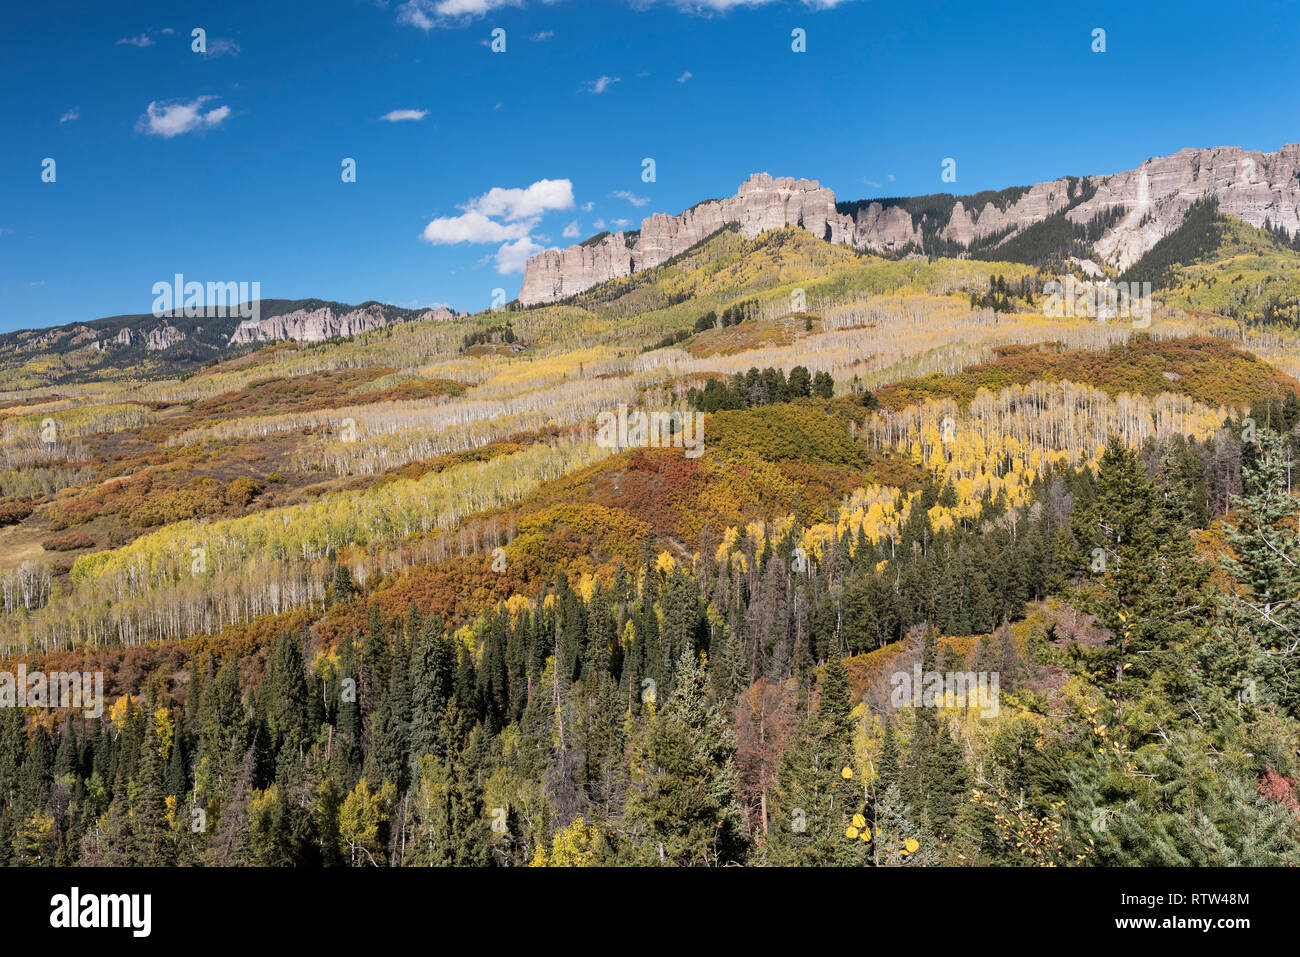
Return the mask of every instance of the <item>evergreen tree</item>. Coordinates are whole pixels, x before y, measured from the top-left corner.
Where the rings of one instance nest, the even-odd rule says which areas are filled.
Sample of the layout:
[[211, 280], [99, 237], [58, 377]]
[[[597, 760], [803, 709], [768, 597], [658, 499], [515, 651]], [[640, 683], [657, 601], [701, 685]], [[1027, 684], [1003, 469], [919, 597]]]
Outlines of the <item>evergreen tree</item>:
[[415, 643], [411, 660], [412, 719], [410, 733], [410, 750], [413, 765], [418, 764], [422, 757], [429, 754], [445, 757], [441, 750], [442, 739], [442, 720], [453, 694], [454, 667], [453, 648], [444, 633], [441, 621], [431, 616], [424, 623]]
[[780, 865], [821, 866], [846, 866], [864, 863], [869, 856], [871, 834], [864, 817], [864, 791], [854, 767], [853, 735], [846, 667], [838, 654], [827, 662], [816, 714], [803, 723], [798, 744], [785, 750], [778, 768], [774, 810], [767, 851], [768, 862]]
[[630, 795], [626, 816], [637, 829], [652, 861], [681, 865], [720, 865], [743, 861], [746, 849], [732, 763], [736, 744], [728, 719], [708, 699], [708, 677], [692, 652], [684, 652], [676, 665], [676, 686], [661, 710], [649, 722], [643, 758], [645, 775]]
[[1179, 657], [1203, 637], [1211, 607], [1206, 588], [1207, 572], [1194, 556], [1188, 531], [1160, 498], [1140, 465], [1135, 452], [1112, 439], [1099, 464], [1096, 493], [1089, 502], [1079, 504], [1071, 521], [1076, 544], [1069, 559], [1087, 575], [1076, 597], [1083, 608], [1096, 615], [1113, 634], [1104, 647], [1088, 658], [1094, 678], [1113, 700], [1117, 728], [1124, 733], [1131, 717], [1145, 710], [1168, 711], [1169, 697], [1151, 698], [1152, 689], [1187, 672], [1187, 663]]
[[174, 856], [166, 815], [163, 763], [156, 727], [156, 715], [148, 714], [144, 723], [145, 728], [136, 775], [130, 787], [131, 826], [134, 850], [133, 863], [145, 866], [167, 866], [173, 862]]
[[277, 749], [285, 742], [305, 743], [308, 733], [308, 703], [309, 693], [301, 643], [292, 633], [284, 632], [278, 638], [262, 690], [263, 706], [273, 747]]
[[1300, 542], [1300, 501], [1288, 494], [1290, 454], [1284, 437], [1263, 429], [1258, 434], [1258, 451], [1242, 469], [1243, 494], [1233, 499], [1235, 518], [1225, 525], [1225, 537], [1232, 550], [1223, 565], [1238, 587], [1221, 595], [1222, 615], [1213, 637], [1200, 651], [1200, 670], [1212, 702], [1239, 718], [1243, 712], [1275, 704], [1293, 719], [1300, 718]]

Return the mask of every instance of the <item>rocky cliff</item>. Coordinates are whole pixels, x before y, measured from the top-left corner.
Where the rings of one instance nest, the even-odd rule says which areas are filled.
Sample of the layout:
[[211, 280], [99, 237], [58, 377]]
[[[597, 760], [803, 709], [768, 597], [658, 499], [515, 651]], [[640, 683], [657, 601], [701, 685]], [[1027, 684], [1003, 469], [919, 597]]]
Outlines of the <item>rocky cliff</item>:
[[751, 239], [764, 231], [789, 225], [801, 225], [818, 236], [833, 242], [850, 242], [855, 228], [852, 218], [837, 213], [834, 193], [813, 180], [777, 178], [761, 173], [750, 176], [730, 199], [704, 201], [676, 217], [658, 213], [644, 219], [638, 234], [613, 233], [563, 250], [549, 250], [528, 259], [520, 300], [525, 305], [556, 300], [582, 291], [604, 281], [661, 264], [729, 224], [736, 223], [743, 234]]
[[1127, 214], [1094, 245], [1100, 258], [1122, 270], [1137, 260], [1160, 239], [1180, 226], [1191, 204], [1212, 194], [1217, 199], [1220, 212], [1260, 227], [1266, 220], [1293, 233], [1300, 229], [1300, 144], [1287, 144], [1273, 154], [1232, 147], [1182, 150], [1170, 156], [1149, 159], [1133, 170], [1101, 178], [1094, 198], [1069, 212], [1070, 220], [1081, 223], [1109, 205], [1122, 205]]
[[229, 346], [256, 342], [290, 340], [305, 342], [318, 342], [382, 328], [396, 321], [447, 320], [454, 319], [457, 314], [444, 307], [405, 315], [405, 309], [395, 313], [393, 309], [377, 303], [367, 303], [357, 307], [349, 307], [334, 303], [322, 303], [258, 319], [241, 322], [230, 336]]
[[733, 223], [749, 239], [766, 230], [797, 225], [828, 241], [882, 253], [927, 252], [927, 235], [964, 248], [979, 240], [996, 247], [1030, 226], [1062, 211], [1069, 221], [1081, 226], [1119, 206], [1122, 216], [1093, 244], [1094, 258], [1123, 271], [1181, 223], [1192, 203], [1211, 194], [1218, 198], [1220, 211], [1259, 227], [1267, 220], [1292, 232], [1300, 230], [1300, 145], [1290, 144], [1271, 154], [1231, 147], [1182, 150], [1170, 156], [1150, 159], [1131, 171], [1079, 179], [1063, 178], [997, 194], [996, 201], [983, 197], [924, 197], [920, 200], [947, 200], [925, 204], [897, 198], [836, 205], [834, 192], [814, 181], [753, 174], [730, 199], [705, 201], [674, 217], [659, 212], [644, 219], [638, 233], [603, 234], [579, 245], [542, 252], [528, 259], [519, 299], [523, 305], [550, 302], [578, 293], [605, 281], [658, 265]]

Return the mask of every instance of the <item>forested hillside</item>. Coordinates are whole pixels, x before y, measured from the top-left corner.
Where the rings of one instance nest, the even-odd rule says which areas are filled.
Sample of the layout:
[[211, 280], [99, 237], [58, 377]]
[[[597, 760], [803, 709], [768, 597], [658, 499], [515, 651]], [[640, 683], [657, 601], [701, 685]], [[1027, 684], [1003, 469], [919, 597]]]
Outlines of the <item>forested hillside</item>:
[[1184, 224], [1160, 242], [1121, 276], [1121, 280], [1141, 279], [1152, 282], [1156, 289], [1166, 290], [1166, 301], [1188, 309], [1203, 310], [1233, 317], [1243, 324], [1300, 327], [1300, 281], [1296, 279], [1300, 234], [1292, 235], [1266, 222], [1260, 229], [1219, 213], [1214, 201], [1203, 201], [1193, 206]]
[[[1177, 298], [1193, 265], [1180, 263], [1148, 326], [1048, 312], [1039, 263], [863, 256], [791, 227], [748, 239], [726, 229], [670, 263], [601, 285], [560, 304], [393, 325], [340, 342], [268, 344], [189, 375], [62, 379], [0, 397], [0, 672], [100, 673], [103, 707], [0, 707], [0, 863], [38, 865], [973, 865], [1300, 864], [1300, 501], [1293, 474], [1300, 443], [1300, 354], [1287, 323], [1244, 323]], [[663, 441], [637, 440], [629, 420], [643, 411], [661, 415]], [[605, 417], [624, 420], [618, 442], [606, 442]]]

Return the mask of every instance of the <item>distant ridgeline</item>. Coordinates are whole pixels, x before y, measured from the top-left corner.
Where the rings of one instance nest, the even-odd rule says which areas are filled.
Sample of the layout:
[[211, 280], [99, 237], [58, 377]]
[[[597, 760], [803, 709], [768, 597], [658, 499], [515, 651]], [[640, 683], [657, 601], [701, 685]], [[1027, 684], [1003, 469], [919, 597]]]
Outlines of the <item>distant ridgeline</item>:
[[457, 316], [449, 309], [407, 309], [372, 301], [356, 306], [316, 299], [262, 299], [255, 303], [232, 303], [230, 308], [201, 308], [201, 315], [187, 315], [183, 308], [154, 313], [122, 315], [46, 328], [0, 334], [0, 366], [9, 366], [41, 356], [62, 362], [67, 371], [61, 375], [56, 369], [48, 379], [51, 384], [96, 376], [111, 377], [127, 370], [133, 375], [177, 375], [240, 352], [257, 343], [286, 340], [316, 342], [348, 336], [402, 322], [427, 319], [444, 320]]
[[1102, 176], [1069, 176], [1033, 185], [962, 195], [948, 193], [839, 202], [832, 191], [813, 180], [773, 177], [763, 172], [748, 177], [733, 197], [699, 203], [679, 215], [652, 214], [636, 232], [601, 233], [567, 249], [543, 251], [528, 260], [519, 301], [525, 306], [564, 300], [608, 280], [661, 265], [731, 225], [750, 240], [766, 230], [796, 225], [829, 242], [886, 256], [961, 257], [1024, 263], [1054, 270], [1073, 269], [1095, 276], [1128, 271], [1167, 237], [1180, 229], [1198, 201], [1213, 199], [1222, 215], [1273, 232], [1284, 245], [1300, 232], [1300, 145], [1290, 144], [1271, 154], [1231, 147], [1182, 150], [1170, 156], [1149, 159], [1133, 170]]

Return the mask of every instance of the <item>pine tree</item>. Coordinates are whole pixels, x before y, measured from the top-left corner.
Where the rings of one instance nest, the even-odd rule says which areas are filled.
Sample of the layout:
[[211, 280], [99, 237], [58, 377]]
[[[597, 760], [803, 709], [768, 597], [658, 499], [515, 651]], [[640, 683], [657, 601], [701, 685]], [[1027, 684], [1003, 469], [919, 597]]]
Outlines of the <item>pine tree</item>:
[[250, 860], [252, 847], [249, 823], [249, 806], [253, 796], [256, 761], [255, 752], [251, 747], [244, 757], [231, 787], [229, 797], [223, 804], [209, 850], [210, 860], [218, 866], [236, 866], [246, 864]]
[[144, 866], [167, 866], [174, 861], [174, 853], [166, 816], [163, 765], [156, 729], [155, 715], [148, 714], [145, 721], [145, 730], [136, 775], [129, 788], [130, 798], [134, 863]]
[[768, 862], [779, 865], [820, 866], [846, 866], [864, 863], [869, 858], [871, 833], [866, 825], [864, 791], [854, 767], [853, 736], [847, 670], [842, 658], [834, 656], [827, 662], [816, 714], [804, 722], [795, 744], [785, 750], [778, 768], [774, 807], [767, 851]]
[[667, 578], [660, 603], [663, 614], [661, 658], [664, 673], [671, 673], [671, 665], [686, 655], [693, 657], [696, 652], [696, 640], [699, 629], [699, 590], [697, 582], [691, 577], [674, 568]]
[[165, 795], [175, 797], [178, 807], [189, 789], [189, 772], [185, 754], [184, 737], [178, 725], [174, 734], [168, 761], [165, 779]]
[[336, 560], [328, 593], [328, 603], [332, 604], [349, 600], [355, 593], [355, 587], [350, 573], [345, 563]]
[[898, 787], [890, 784], [878, 798], [872, 823], [873, 837], [871, 842], [872, 862], [877, 866], [898, 866], [907, 865], [922, 866], [928, 862], [933, 850], [923, 844], [924, 834], [913, 821], [911, 809], [905, 802]]
[[1234, 519], [1225, 525], [1225, 538], [1233, 551], [1223, 565], [1238, 587], [1220, 596], [1222, 615], [1214, 636], [1200, 651], [1201, 673], [1211, 700], [1238, 719], [1244, 711], [1276, 705], [1293, 719], [1300, 718], [1300, 537], [1300, 501], [1288, 494], [1289, 452], [1285, 438], [1274, 432], [1260, 429], [1256, 454], [1243, 465], [1243, 495], [1233, 498]]
[[1124, 735], [1131, 714], [1182, 706], [1183, 702], [1171, 702], [1168, 695], [1151, 696], [1152, 689], [1187, 673], [1181, 655], [1202, 639], [1212, 609], [1206, 588], [1208, 572], [1195, 558], [1187, 529], [1178, 522], [1176, 513], [1156, 492], [1133, 451], [1115, 440], [1108, 445], [1099, 464], [1096, 493], [1089, 503], [1077, 505], [1071, 524], [1077, 546], [1069, 551], [1069, 560], [1086, 575], [1076, 597], [1082, 608], [1096, 615], [1113, 634], [1104, 648], [1090, 655], [1093, 677], [1114, 702], [1116, 727]]
[[628, 802], [627, 817], [640, 831], [651, 860], [680, 865], [720, 865], [743, 861], [746, 851], [733, 767], [735, 738], [727, 718], [708, 698], [708, 677], [692, 652], [685, 652], [676, 664], [676, 687], [648, 727], [644, 755], [644, 777], [639, 787], [633, 789]]
[[935, 739], [933, 755], [925, 770], [926, 814], [927, 822], [937, 838], [943, 841], [952, 839], [956, 832], [956, 819], [966, 796], [967, 771], [961, 746], [953, 736], [946, 721], [940, 721]]
[[424, 623], [416, 640], [411, 660], [412, 721], [410, 731], [410, 748], [412, 765], [416, 765], [426, 755], [446, 756], [442, 753], [442, 720], [453, 694], [454, 667], [453, 650], [450, 642], [445, 635], [441, 621], [431, 616]]
[[271, 737], [272, 747], [277, 750], [287, 741], [296, 745], [305, 743], [308, 735], [308, 699], [310, 695], [300, 641], [290, 633], [284, 631], [278, 638], [262, 691], [263, 707]]

